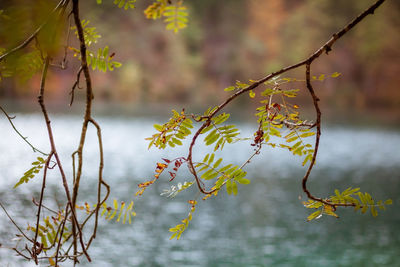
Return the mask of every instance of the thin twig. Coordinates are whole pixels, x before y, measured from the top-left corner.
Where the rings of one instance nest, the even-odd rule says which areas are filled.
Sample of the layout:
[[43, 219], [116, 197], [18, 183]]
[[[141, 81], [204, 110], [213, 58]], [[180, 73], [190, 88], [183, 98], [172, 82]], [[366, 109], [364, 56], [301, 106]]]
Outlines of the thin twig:
[[46, 160], [44, 168], [44, 172], [43, 174], [41, 191], [38, 205], [37, 214], [37, 219], [35, 233], [32, 251], [33, 251], [33, 254], [36, 265], [37, 263], [38, 265], [37, 256], [38, 255], [36, 247], [38, 234], [39, 230], [40, 214], [41, 213], [42, 203], [44, 195], [44, 191], [46, 186], [47, 170], [52, 156], [53, 156], [53, 152], [51, 152]]
[[48, 156], [48, 154], [43, 152], [31, 144], [27, 139], [27, 137], [24, 137], [18, 130], [15, 126], [12, 120], [15, 119], [15, 116], [9, 116], [7, 112], [0, 106], [0, 109], [5, 115], [14, 130], [28, 145], [32, 148], [33, 152], [38, 152], [45, 156]]
[[[48, 207], [42, 203], [41, 205], [42, 207], [43, 208], [55, 214], [58, 214], [58, 211], [56, 211]], [[39, 204], [34, 197], [33, 199], [32, 197], [32, 201], [34, 205], [39, 206]]]
[[[103, 179], [104, 157], [103, 147], [102, 140], [101, 129], [99, 125], [95, 120], [91, 118], [90, 121], [96, 128], [97, 130], [99, 149], [100, 159], [98, 175], [98, 184], [97, 197], [97, 201], [95, 211], [95, 222], [92, 236], [90, 238], [87, 245], [87, 249], [88, 249], [92, 241], [96, 238], [96, 234], [98, 225], [99, 210], [101, 206], [101, 204], [105, 202], [107, 199], [109, 195], [109, 186], [105, 183]], [[101, 186], [104, 185], [108, 188], [105, 198], [101, 202]]]
[[13, 249], [16, 253], [29, 261], [31, 260], [31, 257], [29, 257], [25, 255], [16, 248], [13, 248]]
[[[91, 114], [92, 103], [93, 95], [91, 79], [88, 66], [87, 59], [87, 51], [83, 29], [79, 13], [79, 0], [72, 0], [72, 5], [73, 3], [72, 12], [80, 44], [81, 66], [82, 70], [84, 74], [86, 85], [86, 105], [84, 117], [79, 144], [77, 151], [78, 157], [78, 166], [74, 183], [72, 198], [72, 202], [73, 206], [71, 208], [74, 212], [78, 194], [80, 181], [82, 173], [83, 159], [83, 149], [85, 142], [88, 124], [91, 119], [92, 119]], [[75, 238], [73, 242], [74, 248], [74, 254], [77, 254], [77, 246]], [[75, 235], [77, 225], [73, 222], [72, 229], [73, 235]], [[79, 82], [79, 76], [78, 78], [78, 84]], [[77, 261], [75, 258], [75, 264]]]
[[60, 249], [63, 235], [65, 224], [67, 220], [68, 216], [68, 209], [69, 205], [67, 203], [65, 210], [65, 216], [63, 221], [61, 225], [61, 231], [59, 237], [59, 241], [58, 241], [55, 255], [55, 266], [59, 266], [57, 264], [59, 260], [58, 254]]
[[74, 99], [74, 95], [76, 87], [80, 89], [81, 89], [79, 85], [80, 81], [80, 76], [82, 72], [82, 66], [81, 66], [78, 71], [77, 73], [77, 77], [75, 83], [74, 83], [70, 92], [71, 97], [70, 104], [68, 105], [72, 106]]
[[17, 224], [12, 218], [7, 211], [1, 202], [0, 203], [0, 207], [3, 209], [6, 214], [6, 215], [13, 224], [24, 237], [29, 241], [33, 243], [33, 240], [28, 237]]

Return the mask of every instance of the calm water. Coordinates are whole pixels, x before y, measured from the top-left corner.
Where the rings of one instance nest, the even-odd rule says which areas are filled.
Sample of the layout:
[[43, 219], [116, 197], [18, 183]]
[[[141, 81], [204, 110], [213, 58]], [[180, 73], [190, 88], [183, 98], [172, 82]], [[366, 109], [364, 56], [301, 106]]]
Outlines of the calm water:
[[[299, 197], [304, 197], [301, 191], [301, 179], [305, 170], [301, 166], [300, 161], [285, 151], [267, 150], [253, 161], [248, 176], [252, 181], [249, 186], [239, 186], [239, 194], [235, 197], [220, 193], [218, 197], [199, 204], [189, 228], [179, 241], [169, 239], [168, 229], [186, 217], [189, 207], [185, 201], [196, 195], [194, 187], [171, 200], [159, 195], [168, 186], [167, 177], [159, 181], [139, 199], [135, 198], [136, 185], [152, 176], [156, 161], [162, 157], [171, 158], [184, 152], [184, 148], [176, 152], [148, 150], [144, 138], [153, 134], [152, 126], [158, 119], [122, 118], [98, 118], [102, 125], [106, 159], [105, 178], [112, 187], [111, 199], [135, 201], [137, 216], [132, 225], [122, 225], [101, 220], [100, 234], [89, 252], [94, 260], [94, 264], [81, 266], [400, 266], [400, 196], [400, 130], [342, 128], [333, 126], [324, 128], [318, 164], [310, 180], [310, 189], [321, 197], [337, 188], [343, 190], [349, 186], [360, 187], [377, 198], [393, 198], [394, 204], [374, 219], [370, 214], [364, 215], [356, 214], [350, 209], [339, 210], [340, 219], [323, 217], [317, 221], [305, 223], [308, 212], [302, 207]], [[34, 211], [30, 201], [32, 192], [38, 192], [40, 186], [39, 179], [33, 180], [31, 186], [23, 185], [16, 190], [11, 189], [37, 155], [15, 135], [5, 119], [0, 117], [0, 198], [14, 216], [19, 217], [18, 222], [21, 226], [26, 227], [26, 219], [34, 219]], [[81, 124], [78, 117], [53, 116], [52, 123], [64, 167], [69, 171], [71, 164], [70, 156], [77, 146]], [[85, 148], [85, 168], [81, 196], [89, 195], [93, 192], [97, 171], [98, 157], [95, 131], [91, 129], [88, 134], [88, 142]], [[43, 150], [48, 151], [47, 140], [41, 138], [46, 134], [42, 118], [35, 114], [27, 115], [19, 114], [14, 121], [23, 134], [29, 136], [29, 140]], [[251, 151], [248, 143], [240, 143], [226, 151], [223, 156], [231, 162], [240, 164]], [[46, 189], [52, 197], [45, 203], [56, 208], [55, 200], [63, 198], [58, 183], [60, 179], [53, 170], [49, 178], [49, 185]], [[4, 212], [0, 211], [0, 243], [9, 244], [15, 230], [10, 227]], [[0, 266], [30, 266], [29, 263], [17, 262], [8, 250], [0, 249]], [[244, 133], [249, 133], [252, 129], [250, 125], [243, 124]], [[182, 182], [190, 176], [183, 170]], [[204, 148], [197, 148], [198, 153], [205, 153]]]

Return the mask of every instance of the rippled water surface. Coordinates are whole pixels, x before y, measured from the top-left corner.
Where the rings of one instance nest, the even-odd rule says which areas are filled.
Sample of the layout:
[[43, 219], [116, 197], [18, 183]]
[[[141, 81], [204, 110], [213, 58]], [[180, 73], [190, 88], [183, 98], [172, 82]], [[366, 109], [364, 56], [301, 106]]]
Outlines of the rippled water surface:
[[[169, 239], [168, 229], [185, 218], [190, 207], [185, 201], [196, 196], [194, 187], [171, 200], [159, 195], [168, 186], [167, 177], [163, 177], [139, 199], [133, 198], [138, 183], [148, 179], [152, 176], [155, 164], [161, 157], [170, 158], [187, 153], [183, 147], [175, 152], [148, 150], [144, 138], [153, 134], [152, 125], [158, 120], [151, 118], [98, 118], [103, 130], [105, 157], [105, 178], [112, 187], [111, 199], [115, 198], [126, 201], [135, 200], [137, 216], [132, 226], [101, 221], [100, 233], [91, 248], [92, 264], [83, 263], [83, 266], [400, 266], [400, 212], [400, 131], [395, 129], [380, 129], [328, 127], [324, 128], [317, 165], [310, 179], [309, 188], [316, 194], [323, 196], [332, 192], [336, 188], [343, 190], [349, 186], [360, 187], [379, 199], [393, 198], [394, 204], [376, 218], [369, 215], [359, 215], [348, 209], [339, 210], [340, 219], [323, 217], [310, 223], [305, 222], [308, 212], [302, 206], [299, 198], [304, 196], [301, 191], [301, 179], [305, 171], [300, 161], [284, 150], [268, 150], [253, 160], [247, 172], [252, 184], [239, 187], [239, 194], [235, 197], [223, 193], [205, 202], [200, 201], [189, 228], [179, 241]], [[25, 228], [27, 219], [33, 220], [35, 214], [30, 201], [32, 192], [37, 196], [41, 180], [36, 178], [28, 185], [22, 185], [16, 190], [11, 189], [37, 156], [13, 131], [5, 119], [0, 118], [0, 198], [13, 216], [18, 217], [18, 223]], [[71, 154], [77, 147], [81, 124], [80, 117], [55, 116], [51, 119], [59, 152], [70, 177]], [[94, 130], [90, 128], [85, 149], [85, 166], [80, 198], [81, 202], [94, 200], [98, 158], [97, 136]], [[48, 146], [44, 124], [40, 115], [19, 114], [15, 120], [16, 126], [38, 147], [47, 152]], [[226, 160], [238, 164], [244, 161], [251, 153], [250, 143], [240, 143], [228, 149], [222, 155]], [[54, 200], [63, 199], [57, 171], [51, 171], [46, 189], [50, 196], [46, 203], [50, 206], [57, 207]], [[0, 216], [1, 244], [10, 244], [14, 231], [2, 210]], [[0, 249], [0, 266], [30, 266], [29, 263], [17, 262], [8, 249]], [[251, 134], [251, 125], [241, 124], [244, 134]], [[181, 181], [191, 179], [186, 170], [182, 170]], [[204, 147], [198, 147], [195, 152], [203, 155], [206, 151]]]

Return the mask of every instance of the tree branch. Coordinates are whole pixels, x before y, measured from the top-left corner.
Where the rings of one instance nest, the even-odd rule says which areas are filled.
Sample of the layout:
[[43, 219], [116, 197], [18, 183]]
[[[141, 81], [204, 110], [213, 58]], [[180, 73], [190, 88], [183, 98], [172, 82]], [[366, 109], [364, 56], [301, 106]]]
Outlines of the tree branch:
[[33, 240], [28, 237], [17, 224], [12, 218], [7, 211], [1, 202], [0, 201], [0, 206], [4, 211], [6, 214], [6, 215], [12, 223], [25, 238], [29, 241], [33, 243]]
[[37, 214], [37, 218], [35, 234], [34, 238], [33, 247], [32, 249], [34, 258], [36, 264], [38, 264], [37, 257], [37, 256], [39, 253], [36, 248], [37, 240], [39, 229], [40, 215], [41, 211], [44, 192], [46, 185], [47, 169], [48, 169], [51, 158], [53, 156], [53, 152], [51, 152], [46, 160], [44, 168], [43, 178], [42, 179], [42, 183], [41, 192], [38, 205]]
[[83, 252], [89, 261], [91, 261], [90, 256], [88, 255], [83, 242], [83, 235], [78, 223], [76, 215], [75, 210], [72, 205], [72, 201], [67, 181], [66, 176], [57, 152], [55, 144], [51, 126], [50, 124], [51, 122], [48, 115], [47, 110], [44, 103], [44, 94], [45, 82], [47, 74], [48, 67], [49, 65], [50, 59], [48, 56], [46, 57], [41, 80], [40, 91], [38, 98], [38, 101], [45, 119], [46, 125], [48, 132], [49, 141], [50, 141], [51, 150], [50, 154], [53, 154], [56, 160], [61, 176], [64, 188], [66, 194], [67, 200], [71, 208], [71, 212], [73, 220], [73, 224], [75, 223], [79, 233], [79, 238], [82, 248]]
[[[332, 49], [333, 44], [364, 19], [368, 15], [375, 13], [373, 12], [386, 0], [378, 0], [355, 18], [340, 30], [333, 34], [331, 38], [312, 54], [307, 58], [299, 62], [272, 73], [254, 82], [250, 85], [238, 91], [229, 97], [212, 111], [209, 115], [203, 118], [207, 118], [205, 121], [197, 131], [192, 139], [189, 149], [188, 158], [187, 156], [189, 170], [195, 178], [199, 191], [204, 194], [208, 194], [213, 191], [206, 191], [203, 187], [195, 169], [192, 160], [193, 148], [198, 137], [203, 129], [207, 127], [211, 123], [211, 119], [226, 106], [232, 101], [241, 95], [249, 91], [257, 88], [262, 84], [271, 79], [279, 75], [300, 67], [306, 65], [307, 70], [306, 77], [309, 73], [311, 64], [318, 58], [319, 58], [324, 51], [328, 54]], [[309, 77], [306, 84], [309, 91], [313, 99], [314, 105], [317, 115], [317, 121], [315, 124], [317, 127], [316, 145], [319, 145], [321, 117], [321, 113], [318, 104], [318, 99], [313, 90]], [[318, 147], [316, 147], [316, 151], [314, 153], [313, 158], [308, 171], [303, 179], [303, 188], [309, 197], [315, 200], [328, 204], [328, 202], [326, 202], [320, 198], [313, 197], [306, 187], [307, 180], [315, 161], [317, 154]]]
[[38, 152], [45, 156], [48, 156], [48, 154], [43, 152], [31, 144], [27, 139], [27, 137], [24, 137], [18, 130], [12, 121], [14, 118], [15, 120], [15, 116], [9, 116], [7, 112], [0, 106], [0, 110], [4, 113], [9, 122], [16, 133], [32, 148], [33, 152]]

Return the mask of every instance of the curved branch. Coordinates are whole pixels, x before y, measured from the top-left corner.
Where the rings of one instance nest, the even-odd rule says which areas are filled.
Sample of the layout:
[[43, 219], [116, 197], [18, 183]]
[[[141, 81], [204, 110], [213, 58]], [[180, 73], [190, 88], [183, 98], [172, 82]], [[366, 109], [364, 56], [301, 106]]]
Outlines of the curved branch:
[[[110, 188], [108, 184], [104, 182], [103, 178], [104, 158], [103, 147], [102, 140], [101, 129], [99, 125], [95, 120], [91, 118], [90, 121], [96, 128], [97, 130], [99, 149], [100, 159], [98, 175], [98, 180], [97, 201], [95, 211], [95, 222], [92, 236], [90, 238], [87, 245], [87, 249], [88, 249], [92, 241], [96, 238], [96, 234], [98, 225], [99, 210], [101, 206], [108, 198], [110, 192]], [[106, 196], [101, 201], [101, 185], [105, 186], [107, 190]]]
[[73, 219], [73, 223], [76, 223], [79, 234], [79, 238], [82, 248], [83, 252], [89, 261], [91, 261], [90, 256], [88, 255], [83, 242], [83, 235], [78, 223], [76, 215], [75, 210], [72, 205], [72, 201], [68, 184], [64, 170], [62, 166], [61, 160], [59, 158], [56, 148], [50, 120], [44, 102], [44, 92], [45, 84], [50, 58], [47, 56], [45, 60], [41, 81], [40, 90], [38, 98], [38, 101], [45, 119], [51, 150], [50, 154], [53, 154], [56, 160], [61, 176], [63, 184], [64, 189], [66, 194], [67, 200], [71, 208], [71, 212]]
[[57, 264], [59, 260], [58, 254], [61, 247], [61, 243], [63, 235], [65, 224], [67, 220], [68, 216], [68, 209], [69, 205], [67, 203], [65, 210], [65, 217], [62, 223], [61, 224], [61, 229], [59, 241], [58, 240], [55, 256], [56, 254], [55, 261], [55, 266], [59, 266]]
[[[332, 35], [333, 36], [318, 49], [306, 59], [287, 67], [283, 68], [264, 77], [254, 82], [250, 85], [236, 92], [219, 105], [206, 117], [207, 119], [195, 134], [189, 147], [188, 160], [188, 166], [189, 170], [195, 177], [198, 188], [202, 193], [207, 194], [214, 192], [212, 191], [206, 191], [203, 187], [195, 169], [192, 160], [193, 148], [198, 137], [203, 129], [209, 125], [212, 117], [213, 117], [232, 101], [241, 95], [251, 90], [255, 89], [267, 81], [279, 75], [300, 67], [304, 65], [309, 69], [314, 60], [320, 57], [324, 51], [328, 54], [332, 49], [333, 44], [353, 28], [367, 16], [374, 13], [374, 11], [386, 0], [378, 0], [349, 23], [340, 30]], [[314, 105], [317, 111], [317, 118], [321, 116], [318, 104], [315, 106], [315, 100], [313, 95]], [[305, 177], [305, 185], [306, 183], [313, 164], [312, 163], [310, 168]], [[310, 88], [312, 89], [310, 81], [306, 81], [308, 87], [311, 94]], [[313, 197], [321, 202], [324, 200]], [[319, 143], [319, 138], [317, 140]]]
[[33, 240], [28, 237], [17, 224], [12, 218], [7, 211], [1, 202], [0, 203], [0, 207], [3, 209], [6, 214], [6, 215], [12, 223], [24, 237], [28, 240], [33, 243]]
[[33, 149], [33, 152], [38, 152], [45, 156], [48, 156], [49, 154], [43, 152], [31, 144], [27, 139], [27, 137], [24, 137], [18, 130], [15, 126], [13, 122], [11, 121], [16, 117], [14, 116], [10, 116], [0, 105], [0, 109], [5, 115], [15, 132]]
[[305, 175], [302, 180], [302, 188], [305, 193], [306, 193], [308, 198], [323, 203], [323, 204], [333, 206], [333, 205], [320, 198], [313, 196], [307, 188], [307, 181], [310, 174], [315, 163], [318, 152], [320, 140], [321, 132], [321, 113], [318, 102], [320, 100], [316, 95], [311, 83], [310, 73], [311, 63], [307, 63], [306, 66], [306, 85], [309, 92], [313, 100], [313, 104], [316, 112], [316, 116], [317, 116], [315, 124], [317, 128], [315, 142], [313, 155], [309, 166]]

